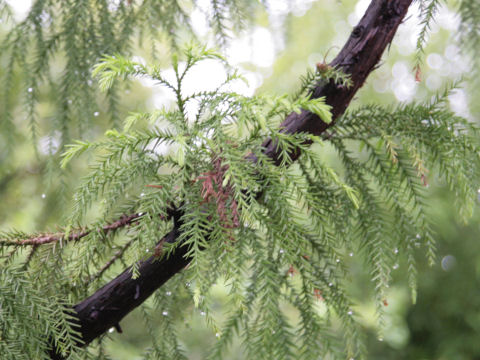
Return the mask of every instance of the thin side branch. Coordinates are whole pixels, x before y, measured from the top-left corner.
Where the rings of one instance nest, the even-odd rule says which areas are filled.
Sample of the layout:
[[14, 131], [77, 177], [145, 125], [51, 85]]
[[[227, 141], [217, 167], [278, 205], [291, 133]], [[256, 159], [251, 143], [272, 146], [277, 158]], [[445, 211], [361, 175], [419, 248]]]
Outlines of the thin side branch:
[[[36, 246], [63, 241], [76, 241], [90, 234], [95, 229], [89, 229], [71, 233], [66, 237], [64, 232], [44, 234], [21, 240], [0, 239], [0, 244], [11, 246]], [[130, 215], [124, 215], [118, 220], [110, 224], [108, 224], [97, 230], [106, 234], [127, 226], [134, 222], [144, 214], [137, 213]]]
[[110, 259], [96, 274], [91, 276], [88, 281], [90, 283], [100, 278], [116, 261], [122, 257], [125, 252], [132, 244], [136, 239], [132, 238], [126, 243], [117, 251], [115, 253]]

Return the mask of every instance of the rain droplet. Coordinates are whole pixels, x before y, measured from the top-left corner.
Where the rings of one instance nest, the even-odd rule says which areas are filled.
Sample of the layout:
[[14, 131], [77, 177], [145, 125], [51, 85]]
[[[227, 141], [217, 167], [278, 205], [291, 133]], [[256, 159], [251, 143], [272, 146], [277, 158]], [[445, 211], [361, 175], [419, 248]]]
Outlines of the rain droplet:
[[351, 310], [349, 310], [347, 314], [351, 316], [352, 314], [353, 316], [353, 311]]
[[147, 254], [150, 250], [148, 249], [146, 249]]
[[283, 254], [284, 252], [283, 248], [282, 250], [281, 248], [279, 251], [280, 254]]
[[108, 331], [109, 333], [113, 333], [115, 331], [114, 327], [110, 328]]
[[395, 254], [398, 254], [399, 252], [398, 248], [395, 248], [394, 251]]
[[163, 311], [162, 314], [163, 316], [167, 316], [168, 315], [168, 311]]
[[215, 335], [218, 339], [220, 337], [220, 333], [217, 332]]
[[456, 264], [456, 258], [452, 255], [448, 255], [444, 257], [443, 258], [441, 261], [441, 266], [444, 271], [450, 271]]
[[352, 252], [350, 252], [349, 255], [351, 257], [353, 257], [354, 253]]
[[100, 116], [99, 115], [99, 113], [97, 110], [96, 113], [95, 111], [93, 115], [96, 117]]
[[399, 268], [399, 264], [394, 264], [393, 267], [394, 271], [395, 270]]
[[140, 195], [140, 197], [144, 197], [145, 195], [146, 194], [142, 192]]
[[334, 286], [333, 285], [333, 283], [331, 282], [327, 285], [330, 287]]
[[42, 199], [45, 199], [46, 198], [46, 194], [44, 193], [41, 195]]
[[28, 93], [32, 93], [33, 91], [33, 89], [34, 88], [30, 87], [27, 89]]
[[167, 291], [166, 294], [167, 296], [171, 296], [172, 292], [171, 294], [171, 291]]
[[336, 259], [336, 263], [340, 263], [340, 259]]

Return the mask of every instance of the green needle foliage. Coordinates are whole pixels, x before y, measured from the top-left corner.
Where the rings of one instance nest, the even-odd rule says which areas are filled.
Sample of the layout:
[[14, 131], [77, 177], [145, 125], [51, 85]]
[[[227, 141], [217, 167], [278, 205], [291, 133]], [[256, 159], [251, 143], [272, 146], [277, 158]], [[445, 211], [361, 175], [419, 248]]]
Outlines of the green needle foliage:
[[[173, 206], [183, 211], [180, 239], [174, 244], [163, 244], [161, 256], [166, 256], [178, 246], [188, 246], [191, 259], [189, 277], [195, 288], [193, 295], [195, 305], [207, 311], [204, 301], [212, 284], [222, 279], [231, 286], [236, 310], [225, 328], [214, 324], [222, 336], [215, 349], [217, 358], [236, 332], [244, 332], [246, 351], [252, 357], [284, 359], [295, 357], [297, 331], [286, 319], [281, 307], [288, 303], [301, 310], [305, 323], [299, 325], [302, 333], [321, 346], [302, 345], [304, 358], [315, 357], [320, 349], [324, 353], [331, 351], [331, 346], [317, 341], [328, 330], [329, 316], [323, 319], [315, 313], [315, 294], [323, 296], [342, 321], [349, 352], [352, 356], [358, 351], [357, 329], [353, 320], [352, 311], [340, 280], [344, 273], [343, 266], [334, 260], [341, 257], [346, 239], [341, 240], [337, 231], [340, 221], [326, 218], [326, 200], [336, 204], [339, 217], [351, 217], [360, 206], [357, 191], [349, 185], [305, 143], [315, 143], [323, 147], [322, 139], [308, 134], [287, 134], [279, 130], [279, 122], [293, 111], [299, 112], [302, 108], [314, 112], [327, 123], [331, 121], [329, 106], [321, 99], [310, 99], [307, 93], [299, 94], [296, 98], [259, 96], [248, 98], [222, 89], [239, 78], [235, 72], [229, 74], [224, 84], [214, 91], [182, 96], [182, 83], [191, 68], [202, 60], [222, 57], [209, 49], [188, 46], [183, 53], [184, 61], [173, 60], [174, 82], [167, 81], [156, 66], [144, 66], [117, 56], [107, 58], [94, 69], [104, 90], [113, 85], [115, 77], [148, 76], [177, 95], [176, 109], [148, 114], [133, 114], [128, 118], [123, 132], [108, 131], [105, 140], [95, 143], [80, 142], [69, 147], [64, 156], [64, 164], [76, 154], [90, 149], [101, 153], [99, 161], [76, 195], [77, 199], [71, 221], [73, 226], [81, 220], [87, 206], [100, 198], [106, 198], [104, 219], [118, 216], [118, 202], [124, 201], [117, 195], [153, 184], [155, 189], [120, 207], [122, 212], [142, 214], [136, 227], [143, 237], [136, 246], [143, 249], [151, 247], [158, 241], [157, 227], [168, 228], [159, 224], [166, 215], [167, 208]], [[279, 145], [281, 163], [278, 167], [262, 153], [262, 141], [269, 137]], [[292, 161], [289, 154], [294, 147], [302, 152], [300, 167], [290, 167]], [[135, 122], [142, 117], [154, 122], [146, 130], [134, 130]], [[184, 109], [189, 102], [195, 102], [199, 108], [195, 114], [188, 114]], [[163, 144], [169, 144], [172, 150], [166, 155], [159, 153], [158, 148]], [[289, 276], [298, 271], [302, 282], [292, 282]], [[86, 240], [82, 243], [92, 251], [95, 246]], [[320, 330], [311, 335], [311, 327]]]
[[[0, 40], [0, 58], [7, 70], [2, 80], [1, 101], [6, 109], [0, 113], [0, 129], [17, 136], [12, 116], [12, 90], [15, 86], [14, 71], [19, 71], [23, 77], [22, 90], [25, 94], [26, 115], [35, 148], [39, 133], [38, 103], [44, 93], [50, 91], [62, 93], [58, 99], [49, 129], [52, 136], [56, 130], [61, 133], [61, 147], [74, 138], [85, 138], [91, 135], [89, 131], [99, 107], [97, 85], [92, 77], [93, 66], [106, 54], [121, 53], [125, 55], [131, 54], [138, 45], [150, 48], [149, 55], [155, 59], [178, 47], [178, 41], [187, 36], [193, 36], [188, 12], [197, 6], [196, 2], [144, 0], [140, 1], [128, 0], [110, 1], [106, 0], [80, 1], [70, 0], [66, 1], [36, 0], [26, 18], [19, 23], [15, 22], [12, 9], [5, 1], [0, 1], [0, 14], [9, 26], [9, 32]], [[232, 30], [241, 30], [249, 20], [254, 8], [259, 6], [253, 1], [237, 0], [215, 1], [211, 2], [211, 10], [207, 15], [219, 43], [225, 43]], [[119, 88], [114, 86], [105, 95], [111, 125], [116, 126], [119, 121]], [[13, 137], [1, 151], [12, 151]]]
[[[286, 134], [279, 126], [288, 114], [305, 110], [315, 113], [326, 123], [332, 123], [331, 109], [322, 98], [311, 99], [311, 90], [321, 81], [334, 81], [343, 86], [351, 86], [349, 78], [336, 69], [322, 66], [308, 72], [295, 96], [243, 96], [231, 90], [235, 82], [244, 81], [237, 71], [230, 69], [223, 84], [214, 90], [188, 94], [183, 86], [192, 69], [205, 59], [226, 63], [221, 53], [192, 42], [182, 47], [174, 42], [170, 77], [161, 64], [147, 65], [130, 60], [133, 31], [158, 33], [154, 22], [161, 18], [164, 31], [175, 34], [179, 20], [187, 16], [178, 3], [146, 1], [136, 8], [131, 2], [65, 1], [60, 8], [56, 1], [37, 1], [26, 19], [10, 31], [3, 45], [12, 68], [21, 60], [21, 52], [34, 51], [34, 63], [24, 63], [28, 113], [33, 139], [36, 133], [35, 107], [39, 82], [45, 81], [64, 90], [57, 125], [66, 140], [74, 127], [79, 126], [79, 135], [86, 131], [95, 108], [95, 84], [88, 81], [92, 75], [111, 103], [111, 118], [115, 118], [116, 91], [124, 79], [147, 78], [174, 95], [176, 101], [170, 108], [131, 113], [120, 126], [112, 127], [99, 141], [77, 140], [64, 147], [61, 164], [66, 169], [74, 158], [89, 152], [94, 160], [88, 173], [74, 195], [74, 203], [65, 228], [53, 234], [27, 234], [11, 230], [0, 235], [0, 351], [4, 359], [48, 359], [48, 349], [54, 347], [71, 358], [108, 359], [102, 346], [81, 350], [75, 345], [76, 329], [68, 323], [72, 315], [67, 306], [80, 300], [107, 281], [115, 264], [132, 264], [133, 275], [138, 276], [137, 263], [153, 253], [159, 259], [170, 256], [181, 246], [187, 248], [190, 265], [140, 310], [153, 343], [144, 355], [144, 359], [187, 359], [178, 335], [179, 304], [187, 302], [199, 309], [218, 339], [210, 350], [208, 359], [222, 359], [235, 339], [240, 338], [247, 359], [300, 359], [361, 358], [365, 356], [354, 300], [347, 292], [350, 256], [362, 258], [373, 282], [380, 324], [394, 267], [400, 258], [406, 261], [413, 302], [416, 297], [415, 249], [422, 248], [429, 262], [435, 263], [435, 236], [428, 207], [428, 184], [443, 180], [456, 195], [459, 216], [465, 220], [471, 215], [480, 179], [479, 130], [473, 123], [450, 112], [446, 101], [455, 84], [428, 102], [386, 107], [371, 105], [346, 112], [322, 138], [305, 133]], [[221, 40], [226, 38], [226, 14], [235, 13], [244, 20], [243, 11], [251, 5], [235, 1], [212, 1], [214, 30]], [[212, 312], [212, 288], [222, 282], [229, 291], [229, 312], [222, 322]], [[67, 61], [58, 82], [49, 80], [47, 65], [62, 43]], [[172, 227], [169, 209], [181, 210], [178, 240], [174, 243], [158, 242]], [[262, 143], [269, 137], [278, 147], [278, 164], [265, 155]], [[425, 2], [424, 26], [427, 30], [437, 1]], [[333, 150], [337, 161], [334, 166], [320, 154]], [[13, 128], [8, 111], [3, 114], [2, 129]], [[151, 318], [161, 311], [162, 317], [159, 328], [154, 328]], [[293, 309], [298, 316], [292, 321], [285, 309]], [[90, 25], [85, 31], [77, 28], [82, 21]], [[28, 29], [35, 29], [35, 37], [24, 36]], [[425, 33], [421, 33], [419, 49], [423, 47]], [[291, 156], [294, 151], [300, 154], [295, 162]], [[9, 12], [4, 4], [0, 11]]]
[[[13, 266], [8, 268], [3, 268], [0, 272], [0, 289], [1, 293], [0, 302], [1, 306], [0, 337], [0, 349], [3, 359], [50, 359], [46, 349], [55, 346], [60, 352], [67, 353], [78, 350], [75, 344], [75, 331], [70, 324], [74, 317], [71, 310], [59, 294], [55, 294], [52, 287], [44, 287], [35, 285], [35, 277], [27, 273], [21, 268]], [[78, 357], [72, 355], [72, 359]]]

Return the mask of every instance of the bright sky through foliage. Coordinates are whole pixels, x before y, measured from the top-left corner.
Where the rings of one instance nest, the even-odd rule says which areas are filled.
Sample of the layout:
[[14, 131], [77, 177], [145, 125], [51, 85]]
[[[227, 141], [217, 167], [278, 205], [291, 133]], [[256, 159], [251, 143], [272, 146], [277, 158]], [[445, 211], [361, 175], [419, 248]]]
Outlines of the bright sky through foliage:
[[[229, 63], [240, 68], [242, 64], [253, 64], [259, 71], [253, 71], [241, 70], [249, 83], [236, 82], [234, 90], [245, 95], [252, 95], [262, 83], [264, 77], [271, 75], [271, 69], [278, 53], [284, 48], [284, 39], [266, 27], [257, 26], [247, 33], [233, 39], [227, 48], [226, 55]], [[438, 90], [443, 82], [442, 77], [459, 75], [468, 71], [468, 65], [465, 60], [452, 45], [447, 48], [444, 54], [430, 54], [426, 59], [426, 66], [433, 72], [424, 79], [427, 88], [432, 91]], [[376, 91], [382, 93], [390, 90], [399, 101], [411, 102], [417, 94], [418, 86], [415, 81], [413, 72], [408, 62], [401, 60], [394, 64], [389, 75], [381, 79], [374, 80], [373, 84]], [[225, 79], [225, 70], [220, 63], [212, 61], [201, 64], [191, 73], [187, 88], [193, 92], [200, 91], [199, 86], [207, 86], [216, 87]], [[282, 27], [286, 14], [291, 10], [295, 16], [303, 16], [315, 0], [297, 0], [293, 1], [281, 0], [269, 0], [268, 5], [270, 13], [269, 17], [273, 28]], [[410, 15], [400, 29], [394, 43], [405, 57], [414, 53], [419, 29], [418, 22], [419, 9], [414, 4], [410, 11]], [[205, 36], [209, 30], [209, 25], [206, 16], [211, 10], [209, 1], [197, 1], [198, 8], [193, 11], [191, 19], [194, 31], [200, 36]], [[432, 24], [431, 34], [435, 34], [442, 29], [453, 31], [458, 28], [459, 18], [443, 4], [439, 9], [436, 22]], [[353, 12], [348, 17], [348, 25], [353, 26], [359, 21], [369, 4], [371, 0], [358, 0]], [[23, 18], [31, 7], [32, 0], [5, 0], [16, 11], [17, 19]], [[174, 98], [161, 89], [154, 89], [151, 101], [152, 106], [158, 107], [170, 103]], [[467, 100], [464, 91], [460, 90], [455, 93], [454, 110], [464, 116], [468, 113], [466, 109]], [[143, 81], [145, 87], [154, 85]]]

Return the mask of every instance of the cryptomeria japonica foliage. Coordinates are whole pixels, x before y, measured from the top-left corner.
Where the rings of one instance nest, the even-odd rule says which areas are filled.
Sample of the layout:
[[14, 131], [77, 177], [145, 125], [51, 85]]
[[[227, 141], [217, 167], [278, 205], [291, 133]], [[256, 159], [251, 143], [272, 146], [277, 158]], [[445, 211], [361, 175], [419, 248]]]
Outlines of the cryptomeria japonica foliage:
[[[415, 248], [423, 248], [428, 262], [435, 263], [435, 242], [426, 189], [432, 178], [445, 182], [456, 195], [458, 211], [465, 220], [472, 214], [480, 177], [477, 126], [449, 110], [448, 95], [458, 85], [449, 85], [429, 101], [390, 106], [368, 105], [344, 112], [348, 104], [378, 62], [405, 16], [411, 0], [374, 0], [333, 63], [320, 63], [300, 80], [300, 90], [294, 94], [245, 96], [234, 91], [234, 84], [245, 79], [226, 62], [221, 50], [213, 50], [196, 40], [182, 41], [192, 35], [187, 22], [195, 3], [142, 1], [67, 1], [37, 0], [22, 23], [12, 21], [2, 41], [0, 58], [5, 63], [1, 121], [5, 153], [14, 153], [16, 135], [12, 89], [25, 88], [25, 110], [34, 146], [41, 125], [60, 135], [59, 151], [50, 151], [47, 172], [67, 183], [71, 162], [85, 160], [90, 168], [73, 195], [73, 207], [56, 231], [31, 234], [15, 230], [0, 234], [0, 351], [3, 359], [107, 359], [102, 334], [112, 327], [121, 332], [119, 321], [138, 305], [145, 316], [145, 331], [152, 336], [151, 346], [145, 352], [144, 359], [183, 359], [188, 357], [177, 337], [181, 308], [191, 304], [201, 312], [217, 338], [208, 355], [211, 359], [227, 357], [228, 347], [239, 337], [247, 359], [274, 359], [363, 358], [365, 354], [353, 297], [346, 290], [349, 276], [348, 257], [361, 256], [374, 284], [380, 327], [394, 268], [400, 256], [406, 263], [413, 302], [416, 296]], [[118, 118], [119, 89], [133, 79], [149, 79], [174, 97], [172, 106], [148, 112], [133, 112], [125, 119]], [[249, 14], [259, 4], [235, 1], [210, 1], [210, 22], [220, 49], [226, 45], [232, 27], [248, 26]], [[215, 89], [189, 93], [184, 84], [193, 70], [204, 61], [218, 61], [228, 69], [224, 82]], [[422, 52], [439, 1], [419, 0], [421, 27], [414, 71], [421, 78]], [[100, 139], [90, 140], [89, 127], [95, 126], [98, 90], [103, 92], [113, 124]], [[479, 45], [478, 31], [471, 31], [480, 10], [466, 0], [461, 4], [462, 34], [473, 49]], [[62, 95], [54, 105], [56, 114], [46, 123], [35, 115], [43, 87]], [[222, 283], [229, 293], [229, 314], [220, 321], [212, 311], [212, 289]], [[132, 60], [136, 40], [153, 47], [158, 63], [148, 64]], [[0, 2], [0, 12], [6, 20], [12, 15], [8, 5]], [[156, 329], [149, 320], [152, 312], [163, 314]], [[321, 155], [326, 150], [335, 154], [335, 167]], [[172, 55], [159, 54], [155, 49], [164, 46], [167, 40]], [[51, 65], [62, 57], [60, 75]], [[288, 318], [285, 308], [295, 309], [296, 319]], [[121, 263], [127, 269], [111, 281]], [[343, 337], [334, 336], [333, 327], [340, 327]]]

